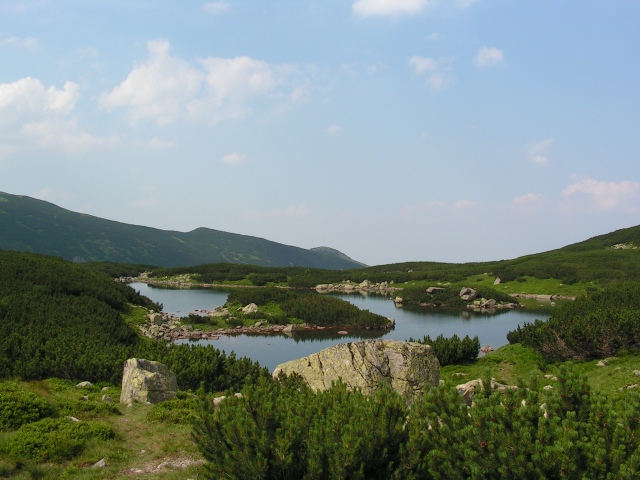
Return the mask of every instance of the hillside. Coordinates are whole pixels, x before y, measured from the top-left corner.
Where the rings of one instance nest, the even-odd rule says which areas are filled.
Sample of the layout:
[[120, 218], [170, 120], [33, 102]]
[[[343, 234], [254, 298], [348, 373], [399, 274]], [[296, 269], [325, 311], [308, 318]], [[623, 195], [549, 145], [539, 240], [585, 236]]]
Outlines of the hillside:
[[446, 281], [459, 281], [474, 275], [481, 275], [485, 273], [498, 277], [504, 282], [516, 280], [524, 282], [524, 277], [534, 277], [540, 279], [554, 278], [565, 284], [572, 284], [580, 282], [597, 282], [604, 285], [613, 281], [640, 279], [640, 225], [600, 235], [581, 242], [550, 251], [519, 257], [515, 259], [489, 262], [473, 262], [460, 264], [433, 262], [410, 262], [369, 267], [358, 272], [357, 278], [367, 278], [371, 280], [403, 282], [427, 279]]
[[193, 265], [224, 262], [265, 266], [299, 266], [315, 268], [336, 269], [361, 268], [362, 264], [333, 249], [325, 247], [310, 250], [278, 243], [255, 237], [230, 233], [204, 228], [199, 228], [189, 232], [167, 231], [148, 227], [125, 224], [67, 210], [50, 203], [24, 196], [18, 196], [0, 192], [0, 250], [24, 251], [62, 257], [69, 260], [82, 261], [102, 261], [154, 265], [166, 267]]

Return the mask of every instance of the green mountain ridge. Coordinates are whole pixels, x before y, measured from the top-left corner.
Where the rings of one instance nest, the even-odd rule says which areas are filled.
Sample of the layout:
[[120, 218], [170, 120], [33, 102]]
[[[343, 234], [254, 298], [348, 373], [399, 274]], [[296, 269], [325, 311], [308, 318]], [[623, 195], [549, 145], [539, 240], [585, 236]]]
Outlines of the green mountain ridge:
[[365, 266], [334, 249], [323, 247], [309, 250], [298, 247], [286, 245], [256, 237], [225, 232], [202, 227], [188, 232], [170, 231], [128, 224], [70, 211], [48, 202], [28, 197], [0, 192], [0, 249], [46, 254], [76, 261], [102, 261], [154, 265], [166, 267], [185, 266], [224, 262], [265, 266], [298, 266], [336, 270], [358, 268]]

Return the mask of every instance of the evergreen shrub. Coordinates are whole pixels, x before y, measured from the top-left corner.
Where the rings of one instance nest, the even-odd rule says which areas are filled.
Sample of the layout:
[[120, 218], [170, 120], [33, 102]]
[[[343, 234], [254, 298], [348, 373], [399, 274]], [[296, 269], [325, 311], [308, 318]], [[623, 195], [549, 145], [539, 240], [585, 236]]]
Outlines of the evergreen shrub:
[[7, 442], [5, 446], [8, 453], [17, 457], [42, 461], [62, 462], [78, 455], [83, 451], [88, 441], [93, 439], [103, 441], [115, 438], [116, 434], [112, 427], [102, 422], [73, 422], [65, 418], [46, 418], [36, 422], [23, 425]]
[[45, 399], [31, 392], [26, 391], [18, 384], [11, 382], [5, 382], [0, 385], [0, 430], [13, 430], [18, 428], [25, 424], [31, 423], [54, 414], [54, 409]]

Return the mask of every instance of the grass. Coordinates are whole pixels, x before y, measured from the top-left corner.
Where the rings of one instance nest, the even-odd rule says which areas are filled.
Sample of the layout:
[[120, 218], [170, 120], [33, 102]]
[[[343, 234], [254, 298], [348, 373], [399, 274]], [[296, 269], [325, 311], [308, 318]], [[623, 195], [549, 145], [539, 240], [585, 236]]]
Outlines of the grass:
[[611, 359], [606, 362], [606, 367], [598, 366], [599, 360], [580, 362], [546, 362], [542, 356], [530, 348], [517, 344], [504, 346], [470, 364], [445, 366], [441, 370], [440, 378], [450, 385], [458, 385], [474, 379], [482, 378], [488, 370], [493, 378], [500, 383], [511, 385], [516, 385], [519, 378], [528, 381], [535, 377], [544, 385], [549, 384], [553, 385], [553, 381], [545, 378], [545, 375], [557, 375], [560, 366], [565, 365], [578, 374], [586, 376], [593, 391], [606, 393], [614, 396], [627, 387], [640, 384], [640, 377], [633, 372], [640, 369], [640, 353], [627, 353]]
[[[65, 477], [83, 479], [112, 479], [144, 475], [144, 479], [161, 479], [166, 480], [196, 478], [201, 468], [201, 457], [191, 439], [191, 428], [189, 424], [167, 423], [149, 420], [148, 416], [153, 406], [137, 404], [130, 407], [116, 403], [108, 405], [113, 408], [105, 410], [101, 395], [108, 394], [118, 402], [120, 387], [110, 386], [106, 392], [99, 386], [82, 389], [76, 387], [73, 383], [55, 379], [20, 383], [22, 388], [42, 396], [60, 412], [60, 407], [79, 404], [85, 406], [72, 412], [64, 411], [64, 416], [72, 416], [81, 421], [99, 420], [112, 426], [117, 433], [117, 437], [113, 440], [88, 442], [83, 452], [72, 460], [62, 463], [37, 463], [13, 457], [2, 450], [14, 432], [0, 432], [0, 478], [23, 479], [39, 478], [50, 479]], [[90, 468], [103, 457], [108, 465], [103, 468]], [[86, 394], [89, 400], [81, 400]]]
[[[509, 294], [516, 294], [559, 295], [571, 297], [576, 297], [585, 294], [588, 289], [595, 288], [592, 283], [583, 283], [581, 282], [570, 285], [564, 284], [559, 280], [551, 278], [543, 279], [528, 276], [520, 277], [519, 281], [512, 281], [494, 285], [496, 277], [485, 273], [484, 274], [468, 276], [464, 281], [456, 281], [455, 284], [467, 286], [472, 288], [477, 287], [488, 287]], [[414, 286], [426, 288], [433, 286], [439, 286], [448, 285], [451, 283], [428, 280], [421, 280], [397, 284], [398, 287], [409, 286]]]

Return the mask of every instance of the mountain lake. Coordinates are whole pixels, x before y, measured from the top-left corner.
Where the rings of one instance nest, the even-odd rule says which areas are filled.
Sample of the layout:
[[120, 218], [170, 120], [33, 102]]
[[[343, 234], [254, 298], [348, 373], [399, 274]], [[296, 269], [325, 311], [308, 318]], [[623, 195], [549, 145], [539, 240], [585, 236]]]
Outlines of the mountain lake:
[[[506, 334], [525, 322], [532, 322], [537, 319], [547, 320], [554, 309], [549, 303], [538, 302], [537, 307], [497, 310], [493, 314], [469, 310], [428, 308], [397, 308], [393, 301], [394, 296], [388, 295], [351, 293], [347, 294], [333, 294], [359, 307], [395, 320], [394, 330], [374, 331], [365, 330], [351, 332], [347, 335], [338, 335], [336, 331], [326, 331], [303, 334], [294, 332], [292, 336], [282, 335], [237, 335], [221, 336], [216, 340], [201, 340], [197, 341], [179, 340], [178, 343], [189, 343], [210, 344], [230, 355], [233, 350], [238, 358], [245, 356], [272, 370], [279, 364], [309, 355], [339, 343], [377, 338], [398, 340], [421, 339], [428, 334], [433, 340], [440, 334], [449, 337], [455, 334], [462, 338], [466, 335], [479, 337], [481, 346], [491, 345], [494, 349], [507, 344]], [[211, 310], [225, 303], [230, 289], [204, 288], [174, 289], [149, 285], [145, 283], [131, 283], [130, 286], [155, 302], [162, 304], [164, 312], [183, 317], [196, 310]]]

